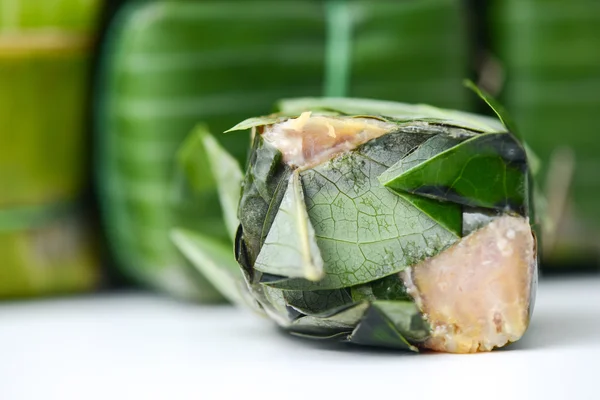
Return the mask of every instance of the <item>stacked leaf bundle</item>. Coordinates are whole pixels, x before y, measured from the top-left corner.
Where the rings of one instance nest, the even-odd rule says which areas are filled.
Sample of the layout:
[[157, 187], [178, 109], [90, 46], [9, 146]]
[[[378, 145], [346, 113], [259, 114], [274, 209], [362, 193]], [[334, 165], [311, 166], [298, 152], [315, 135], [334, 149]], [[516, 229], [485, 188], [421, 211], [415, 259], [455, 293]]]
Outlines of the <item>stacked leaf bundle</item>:
[[[513, 112], [527, 140], [546, 165], [545, 190], [548, 196], [548, 212], [558, 225], [550, 227], [558, 232], [544, 238], [548, 258], [553, 264], [570, 265], [581, 263], [600, 265], [600, 209], [597, 204], [600, 197], [600, 141], [598, 135], [600, 98], [600, 2], [593, 0], [495, 0], [490, 11], [494, 29], [493, 34], [495, 49], [502, 63], [506, 84], [503, 90], [504, 103]], [[566, 202], [563, 193], [568, 186], [572, 186], [572, 199]]]
[[79, 212], [78, 202], [84, 185], [85, 153], [84, 111], [93, 30], [99, 5], [97, 0], [51, 0], [42, 2], [21, 0], [0, 0], [0, 147], [0, 297], [83, 290], [93, 287], [98, 281], [97, 261], [88, 229]]
[[[519, 339], [525, 333], [531, 313], [537, 274], [536, 238], [532, 230], [531, 175], [527, 152], [510, 121], [495, 107], [503, 123], [481, 116], [430, 107], [371, 100], [341, 99], [299, 99], [282, 101], [277, 114], [245, 120], [231, 130], [252, 129], [254, 139], [241, 194], [238, 211], [240, 225], [235, 238], [235, 253], [245, 285], [236, 276], [233, 260], [214, 251], [201, 234], [177, 229], [172, 237], [183, 252], [233, 300], [246, 301], [293, 334], [322, 339], [335, 339], [359, 344], [415, 350], [421, 348], [460, 353], [488, 351]], [[217, 178], [230, 163], [223, 155], [220, 164], [211, 159], [224, 204], [237, 204], [232, 199], [240, 196], [232, 182]], [[217, 271], [219, 263], [230, 268]], [[494, 101], [481, 94], [492, 106]], [[224, 209], [230, 217], [235, 211]]]
[[[197, 123], [205, 124], [213, 131], [222, 131], [247, 116], [268, 113], [276, 99], [286, 96], [347, 95], [433, 103], [456, 107], [465, 107], [460, 83], [468, 70], [460, 0], [428, 0], [416, 2], [374, 1], [163, 1], [132, 2], [121, 10], [111, 27], [108, 44], [104, 52], [102, 92], [98, 111], [101, 172], [100, 187], [105, 221], [111, 246], [121, 267], [139, 281], [180, 296], [208, 301], [218, 299], [219, 295], [183, 258], [168, 239], [168, 230], [174, 226], [184, 226], [210, 236], [218, 243], [230, 243], [221, 217], [214, 182], [202, 166], [205, 160], [194, 160], [191, 165], [182, 162], [190, 144], [177, 153], [184, 139]], [[218, 140], [242, 163], [246, 156], [248, 139], [219, 135]], [[181, 186], [182, 177], [191, 170], [199, 174], [192, 187]]]

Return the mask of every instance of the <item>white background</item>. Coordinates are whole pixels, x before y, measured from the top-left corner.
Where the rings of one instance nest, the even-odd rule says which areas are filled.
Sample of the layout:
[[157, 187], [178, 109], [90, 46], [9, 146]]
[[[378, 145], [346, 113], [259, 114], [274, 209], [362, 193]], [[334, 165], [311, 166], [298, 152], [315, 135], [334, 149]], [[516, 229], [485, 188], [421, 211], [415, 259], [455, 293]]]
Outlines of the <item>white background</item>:
[[532, 325], [525, 338], [508, 349], [477, 355], [413, 354], [328, 344], [292, 338], [278, 331], [271, 323], [249, 312], [224, 306], [210, 307], [183, 303], [152, 295], [136, 293], [42, 301], [17, 302], [0, 305], [0, 400], [35, 399], [268, 399], [428, 399], [600, 399], [600, 278], [579, 278], [547, 281], [540, 284]]

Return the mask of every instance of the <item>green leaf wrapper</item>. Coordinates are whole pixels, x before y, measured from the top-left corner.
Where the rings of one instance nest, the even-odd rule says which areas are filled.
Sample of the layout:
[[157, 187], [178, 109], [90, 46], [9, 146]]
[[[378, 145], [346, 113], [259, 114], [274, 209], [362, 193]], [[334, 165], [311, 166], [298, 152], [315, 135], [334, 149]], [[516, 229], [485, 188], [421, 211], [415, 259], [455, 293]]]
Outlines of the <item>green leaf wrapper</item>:
[[[536, 276], [536, 246], [529, 222], [529, 169], [525, 147], [498, 123], [482, 117], [420, 105], [413, 114], [411, 105], [355, 99], [316, 99], [301, 99], [282, 102], [285, 115], [275, 114], [264, 119], [255, 118], [237, 125], [256, 131], [237, 213], [241, 223], [235, 239], [235, 255], [247, 284], [247, 295], [255, 299], [266, 314], [291, 333], [301, 336], [415, 351], [420, 348], [459, 352], [485, 351], [518, 339], [528, 324]], [[472, 301], [473, 290], [483, 290], [492, 285], [490, 298], [480, 297], [480, 304]], [[456, 298], [444, 299], [447, 284], [458, 285]], [[374, 112], [378, 106], [395, 116]], [[319, 140], [335, 144], [321, 148]], [[463, 277], [458, 283], [451, 283], [455, 276]], [[442, 266], [433, 267], [440, 256]], [[440, 308], [438, 297], [447, 305]]]

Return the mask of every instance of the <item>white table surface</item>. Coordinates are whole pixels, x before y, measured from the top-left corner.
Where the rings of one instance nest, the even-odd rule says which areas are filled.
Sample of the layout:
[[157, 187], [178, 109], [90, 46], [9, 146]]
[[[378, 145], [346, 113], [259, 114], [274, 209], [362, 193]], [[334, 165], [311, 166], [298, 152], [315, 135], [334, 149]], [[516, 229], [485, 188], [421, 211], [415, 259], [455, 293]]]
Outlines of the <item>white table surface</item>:
[[366, 350], [347, 346], [331, 346], [316, 342], [291, 338], [275, 329], [270, 322], [245, 311], [222, 306], [210, 307], [188, 304], [142, 293], [117, 294], [44, 301], [17, 302], [0, 304], [0, 400], [27, 399], [271, 399], [438, 399], [600, 399], [600, 278], [580, 278], [540, 283], [533, 321], [527, 335], [510, 349], [485, 354], [467, 355], [428, 354], [415, 355], [395, 352]]

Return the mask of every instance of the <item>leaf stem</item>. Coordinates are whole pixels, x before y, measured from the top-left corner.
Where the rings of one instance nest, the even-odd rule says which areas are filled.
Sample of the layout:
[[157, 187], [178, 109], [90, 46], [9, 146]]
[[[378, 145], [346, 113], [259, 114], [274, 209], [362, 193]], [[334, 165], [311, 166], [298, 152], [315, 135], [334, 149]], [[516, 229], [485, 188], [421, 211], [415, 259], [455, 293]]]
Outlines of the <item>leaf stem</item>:
[[325, 70], [324, 93], [325, 97], [343, 97], [347, 95], [349, 82], [351, 62], [351, 48], [353, 21], [351, 10], [347, 0], [330, 0], [325, 3], [326, 27]]

